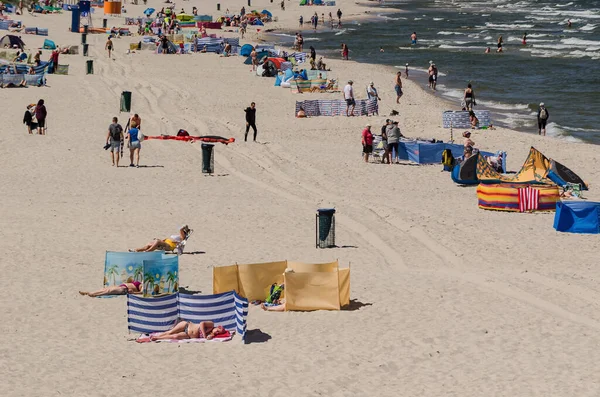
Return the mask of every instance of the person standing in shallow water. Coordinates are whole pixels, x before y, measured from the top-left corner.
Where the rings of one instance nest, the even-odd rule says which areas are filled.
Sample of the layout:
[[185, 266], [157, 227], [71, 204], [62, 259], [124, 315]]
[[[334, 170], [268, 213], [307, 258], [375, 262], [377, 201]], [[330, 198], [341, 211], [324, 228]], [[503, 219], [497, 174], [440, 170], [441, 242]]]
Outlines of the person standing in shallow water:
[[542, 135], [545, 136], [546, 134], [546, 127], [547, 121], [549, 117], [549, 113], [545, 106], [544, 102], [540, 103], [537, 115], [538, 127], [538, 135]]
[[413, 32], [411, 36], [411, 43], [412, 45], [416, 45], [417, 43], [417, 36], [416, 32]]

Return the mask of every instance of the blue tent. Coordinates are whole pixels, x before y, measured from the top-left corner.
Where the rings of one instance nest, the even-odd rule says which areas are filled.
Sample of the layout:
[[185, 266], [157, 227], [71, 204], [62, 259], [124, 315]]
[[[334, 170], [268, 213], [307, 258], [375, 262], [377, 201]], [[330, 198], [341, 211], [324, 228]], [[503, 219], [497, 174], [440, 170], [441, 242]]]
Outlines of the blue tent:
[[144, 12], [145, 15], [149, 17], [151, 15], [155, 12], [155, 9], [153, 8], [147, 8]]
[[43, 49], [48, 49], [52, 50], [56, 49], [56, 45], [55, 44], [52, 40], [46, 39], [45, 38], [43, 45]]
[[[264, 57], [268, 57], [269, 56], [269, 52], [267, 51], [260, 51], [262, 52], [257, 52], [257, 60], [261, 61], [260, 60]], [[246, 60], [245, 59], [244, 64], [249, 65], [253, 64], [252, 63], [252, 59], [249, 55]]]
[[261, 14], [268, 15], [269, 18], [272, 18], [272, 13], [265, 9], [265, 10], [262, 11]]
[[254, 48], [253, 47], [253, 46], [249, 44], [246, 44], [242, 46], [240, 50], [240, 55], [243, 56], [249, 56]]
[[600, 234], [600, 202], [568, 201], [560, 201], [556, 203], [556, 211], [554, 221], [554, 227], [557, 231], [575, 233]]
[[262, 26], [264, 26], [263, 22], [258, 19], [255, 19], [253, 23], [253, 25]]

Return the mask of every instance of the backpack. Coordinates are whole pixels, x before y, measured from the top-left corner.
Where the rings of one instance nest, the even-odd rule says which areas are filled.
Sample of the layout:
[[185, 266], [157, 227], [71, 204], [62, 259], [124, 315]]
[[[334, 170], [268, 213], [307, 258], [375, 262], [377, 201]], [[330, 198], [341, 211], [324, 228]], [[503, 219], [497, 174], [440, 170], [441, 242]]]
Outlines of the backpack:
[[540, 111], [540, 119], [545, 120], [548, 118], [548, 114], [546, 109], [544, 108], [543, 107]]
[[452, 153], [450, 149], [445, 149], [442, 154], [442, 162], [445, 171], [450, 171], [452, 168], [455, 162], [455, 160]]
[[111, 136], [114, 141], [120, 141], [121, 139], [121, 135], [123, 131], [122, 125], [118, 124], [117, 125], [114, 129], [111, 130]]
[[279, 300], [281, 296], [284, 289], [284, 285], [279, 285], [275, 283], [271, 285], [269, 294], [266, 299], [266, 303], [274, 304], [275, 303]]
[[186, 130], [182, 129], [180, 129], [177, 134], [177, 136], [189, 136], [189, 134]]

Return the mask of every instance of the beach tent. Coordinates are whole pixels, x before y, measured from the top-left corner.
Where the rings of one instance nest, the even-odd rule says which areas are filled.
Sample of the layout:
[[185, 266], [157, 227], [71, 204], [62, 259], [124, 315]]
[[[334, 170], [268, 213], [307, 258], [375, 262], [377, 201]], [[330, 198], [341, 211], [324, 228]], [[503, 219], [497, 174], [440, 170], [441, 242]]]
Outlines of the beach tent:
[[249, 56], [254, 48], [253, 46], [249, 44], [246, 44], [242, 46], [240, 50], [240, 55], [243, 56]]
[[558, 201], [556, 208], [556, 212], [554, 220], [554, 227], [557, 231], [564, 232], [587, 234], [600, 234], [600, 202], [570, 201]]
[[22, 50], [25, 48], [25, 44], [18, 36], [12, 35], [4, 35], [0, 40], [0, 48], [18, 48]]
[[282, 58], [270, 57], [265, 61], [270, 67], [275, 69], [276, 70], [280, 70], [281, 66], [282, 63], [286, 61]]
[[[259, 61], [263, 59], [262, 58], [270, 56], [269, 51], [265, 50], [263, 51], [257, 52], [257, 58]], [[244, 62], [244, 64], [251, 65], [252, 63], [252, 59], [249, 55], [248, 57]]]
[[256, 19], [250, 24], [257, 26], [264, 26], [264, 24], [260, 19]]
[[[272, 284], [285, 284], [284, 294], [286, 302], [286, 310], [340, 310], [340, 308], [349, 304], [350, 296], [350, 268], [340, 268], [337, 261], [329, 263], [317, 264], [309, 264], [287, 261], [277, 262], [213, 267], [213, 293], [219, 293], [233, 289], [241, 296], [251, 301], [256, 300], [264, 301]], [[294, 272], [285, 272], [289, 268]]]
[[155, 12], [155, 9], [153, 8], [146, 8], [148, 9], [144, 10], [144, 14], [149, 17], [151, 15]]
[[[455, 165], [451, 171], [451, 178], [455, 183], [463, 185], [472, 185], [479, 184], [479, 180], [477, 177], [477, 168], [479, 156], [483, 156], [487, 163], [487, 157], [493, 156], [498, 157], [499, 154], [502, 154], [502, 167], [503, 173], [507, 172], [506, 166], [507, 152], [499, 151], [494, 154], [480, 151], [475, 155], [470, 157]], [[458, 155], [453, 150], [453, 157], [462, 157], [462, 153]]]
[[261, 14], [266, 15], [270, 18], [272, 18], [272, 13], [265, 9], [261, 12]]
[[150, 333], [167, 331], [175, 324], [178, 319], [198, 323], [202, 321], [212, 321], [217, 325], [221, 325], [227, 330], [239, 334], [244, 342], [246, 331], [246, 321], [248, 310], [248, 300], [241, 297], [232, 290], [221, 294], [211, 295], [197, 295], [178, 293], [163, 297], [151, 298], [144, 298], [129, 294], [127, 298], [127, 314], [128, 328], [130, 332]]
[[45, 38], [43, 45], [43, 49], [53, 50], [56, 49], [56, 45], [55, 44], [52, 40], [46, 39]]

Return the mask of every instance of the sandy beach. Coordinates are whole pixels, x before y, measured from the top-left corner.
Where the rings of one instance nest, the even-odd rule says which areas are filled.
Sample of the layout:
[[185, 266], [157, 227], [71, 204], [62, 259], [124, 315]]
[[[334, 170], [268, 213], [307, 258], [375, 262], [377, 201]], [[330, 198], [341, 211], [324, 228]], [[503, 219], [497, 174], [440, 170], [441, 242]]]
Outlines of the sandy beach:
[[[139, 37], [115, 39], [114, 61], [104, 52], [105, 35], [88, 35], [95, 74], [86, 76], [83, 55], [61, 55], [59, 64], [69, 64], [69, 75], [48, 75], [48, 87], [1, 89], [2, 123], [0, 130], [0, 244], [4, 292], [1, 297], [0, 394], [4, 396], [106, 396], [127, 393], [216, 396], [598, 396], [600, 384], [595, 364], [600, 358], [600, 298], [597, 236], [559, 233], [552, 228], [553, 213], [518, 214], [478, 210], [475, 187], [458, 187], [440, 166], [365, 164], [361, 158], [360, 132], [368, 122], [376, 132], [394, 108], [404, 136], [449, 140], [449, 130], [443, 129], [441, 113], [452, 106], [422, 89], [422, 85], [403, 78], [405, 96], [395, 105], [394, 68], [326, 58], [335, 78], [354, 81], [358, 98], [366, 98], [365, 87], [373, 80], [382, 98], [379, 117], [318, 117], [296, 120], [293, 106], [298, 99], [342, 98], [342, 94], [294, 94], [251, 72], [241, 56], [221, 57], [215, 54], [157, 55], [150, 51], [125, 52]], [[212, 294], [212, 266], [287, 260], [350, 263], [352, 271], [350, 310], [272, 313], [251, 305], [248, 317], [248, 343], [190, 344], [135, 344], [127, 330], [126, 298], [90, 299], [76, 292], [101, 288], [105, 251], [126, 251], [156, 237], [171, 234], [184, 222], [196, 230], [180, 259], [180, 287]], [[113, 115], [124, 125], [128, 115], [118, 113], [121, 91], [132, 91], [132, 111], [141, 115], [145, 135], [175, 134], [181, 128], [193, 135], [220, 135], [237, 139], [234, 144], [215, 146], [215, 177], [202, 175], [200, 143], [144, 141], [139, 168], [111, 167], [110, 154], [102, 150]], [[472, 138], [481, 150], [507, 150], [509, 170], [519, 170], [531, 146], [571, 168], [591, 186], [586, 198], [600, 200], [599, 147], [500, 129], [474, 132]], [[372, 7], [338, 1], [339, 7], [302, 7], [288, 0], [283, 12], [277, 3], [257, 0], [250, 9], [270, 9], [279, 21], [264, 28], [295, 29], [300, 14], [342, 11], [347, 18], [360, 18]], [[55, 15], [22, 16], [25, 25], [50, 28], [49, 38], [62, 46], [80, 44], [80, 34], [69, 33], [70, 12]], [[321, 207], [337, 208], [336, 243], [346, 248], [314, 249], [314, 213]], [[43, 97], [48, 110], [48, 136], [29, 135], [20, 121], [27, 105]], [[259, 143], [244, 143], [244, 108], [256, 101]], [[214, 2], [178, 2], [176, 9], [198, 7], [200, 13], [218, 16]], [[41, 47], [45, 37], [22, 35], [29, 49]], [[126, 4], [128, 17], [139, 17], [147, 6]], [[242, 42], [254, 44], [263, 36], [252, 27]], [[220, 7], [237, 13], [244, 3], [224, 0]], [[124, 17], [110, 19], [109, 26], [124, 26]], [[93, 25], [101, 26], [101, 12], [97, 9]], [[159, 10], [164, 4], [149, 0], [148, 5]]]

